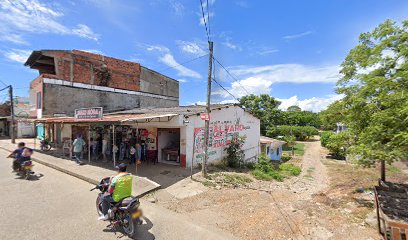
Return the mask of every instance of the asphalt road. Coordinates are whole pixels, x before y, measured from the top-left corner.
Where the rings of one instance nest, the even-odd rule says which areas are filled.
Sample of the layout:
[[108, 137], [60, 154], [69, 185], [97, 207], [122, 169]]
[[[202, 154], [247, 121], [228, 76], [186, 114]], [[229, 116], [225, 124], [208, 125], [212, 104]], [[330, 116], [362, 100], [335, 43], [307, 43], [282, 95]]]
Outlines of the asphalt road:
[[[107, 227], [107, 222], [98, 221], [95, 206], [97, 191], [89, 192], [93, 185], [68, 175], [34, 162], [35, 177], [30, 180], [20, 179], [16, 174], [11, 172], [11, 159], [5, 159], [8, 153], [0, 148], [0, 239], [4, 240], [13, 239], [19, 239], [23, 240], [30, 239], [50, 239], [54, 240], [67, 239], [96, 239], [100, 240], [107, 239], [128, 239], [126, 236]], [[141, 206], [145, 214], [144, 224], [138, 227], [136, 239], [233, 239], [234, 237], [217, 229], [196, 225], [189, 219], [145, 201], [141, 201]]]

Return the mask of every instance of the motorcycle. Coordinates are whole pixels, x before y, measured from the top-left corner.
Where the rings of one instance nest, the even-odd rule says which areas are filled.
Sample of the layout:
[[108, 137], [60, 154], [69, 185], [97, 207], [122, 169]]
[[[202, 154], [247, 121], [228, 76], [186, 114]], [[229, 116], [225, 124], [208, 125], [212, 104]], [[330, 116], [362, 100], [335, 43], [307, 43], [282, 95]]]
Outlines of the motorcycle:
[[41, 140], [40, 142], [41, 146], [40, 144], [40, 149], [44, 151], [48, 151], [51, 150], [52, 146], [51, 148], [51, 145], [50, 145], [48, 140]]
[[[109, 219], [113, 227], [122, 227], [123, 231], [130, 237], [134, 237], [136, 230], [136, 225], [141, 225], [143, 221], [141, 220], [142, 212], [139, 208], [140, 204], [139, 199], [135, 197], [128, 197], [116, 203], [111, 203], [108, 213]], [[96, 189], [101, 190], [96, 200], [96, 209], [99, 216], [103, 216], [102, 209], [101, 200], [104, 193], [108, 191], [110, 178], [108, 177], [101, 180], [100, 183], [90, 190], [91, 191]]]
[[33, 165], [31, 160], [28, 161], [26, 161], [20, 164], [20, 165], [17, 170], [16, 168], [18, 174], [24, 178], [24, 179], [29, 180], [32, 174], [33, 176], [34, 172], [32, 171]]

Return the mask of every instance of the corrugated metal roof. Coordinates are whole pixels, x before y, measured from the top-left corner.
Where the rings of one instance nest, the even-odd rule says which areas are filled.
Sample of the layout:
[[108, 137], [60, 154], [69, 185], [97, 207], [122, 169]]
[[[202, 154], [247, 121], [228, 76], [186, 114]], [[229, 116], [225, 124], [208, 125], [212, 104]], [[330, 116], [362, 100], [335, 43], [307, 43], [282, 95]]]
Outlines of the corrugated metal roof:
[[273, 148], [277, 148], [287, 143], [285, 141], [269, 138], [270, 137], [261, 136], [260, 139], [260, 143], [266, 144], [270, 144]]
[[[161, 108], [137, 108], [129, 110], [121, 111], [114, 112], [106, 114], [107, 116], [109, 115], [130, 114], [139, 114], [158, 113], [156, 112], [165, 113], [169, 113], [189, 116], [198, 114], [202, 113], [206, 111], [206, 106], [200, 105], [192, 105], [190, 106], [181, 106], [177, 107]], [[211, 105], [211, 110], [226, 108], [234, 106], [234, 104], [215, 104]]]

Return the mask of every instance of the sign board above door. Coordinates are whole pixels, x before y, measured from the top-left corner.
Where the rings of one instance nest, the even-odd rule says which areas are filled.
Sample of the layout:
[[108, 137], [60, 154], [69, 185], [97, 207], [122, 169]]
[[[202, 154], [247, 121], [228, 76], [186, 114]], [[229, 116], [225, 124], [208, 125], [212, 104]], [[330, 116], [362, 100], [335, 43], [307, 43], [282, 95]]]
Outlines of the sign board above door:
[[101, 107], [97, 107], [93, 108], [89, 108], [75, 109], [75, 119], [83, 120], [94, 119], [102, 119], [103, 113], [103, 108]]
[[207, 113], [201, 113], [200, 116], [201, 119], [207, 121], [211, 120], [210, 119], [210, 115]]

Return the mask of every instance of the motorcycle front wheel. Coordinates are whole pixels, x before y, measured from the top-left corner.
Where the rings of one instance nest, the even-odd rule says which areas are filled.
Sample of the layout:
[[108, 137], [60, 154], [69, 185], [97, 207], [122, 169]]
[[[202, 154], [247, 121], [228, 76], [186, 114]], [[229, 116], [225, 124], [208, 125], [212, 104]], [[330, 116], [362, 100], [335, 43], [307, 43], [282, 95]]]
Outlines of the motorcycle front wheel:
[[98, 196], [96, 200], [96, 208], [98, 216], [102, 216], [103, 215], [102, 211], [101, 202], [101, 194], [98, 194]]
[[133, 237], [135, 234], [136, 227], [135, 225], [135, 221], [134, 221], [129, 213], [124, 213], [123, 215], [122, 226], [123, 230], [129, 237]]

